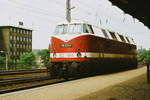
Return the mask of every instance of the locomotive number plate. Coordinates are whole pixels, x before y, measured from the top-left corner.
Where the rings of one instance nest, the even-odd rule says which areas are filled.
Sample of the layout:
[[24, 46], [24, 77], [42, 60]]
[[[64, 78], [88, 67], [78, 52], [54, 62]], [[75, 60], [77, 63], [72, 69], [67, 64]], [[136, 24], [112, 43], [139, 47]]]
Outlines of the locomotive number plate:
[[60, 47], [64, 48], [65, 47], [72, 47], [72, 44], [61, 44]]

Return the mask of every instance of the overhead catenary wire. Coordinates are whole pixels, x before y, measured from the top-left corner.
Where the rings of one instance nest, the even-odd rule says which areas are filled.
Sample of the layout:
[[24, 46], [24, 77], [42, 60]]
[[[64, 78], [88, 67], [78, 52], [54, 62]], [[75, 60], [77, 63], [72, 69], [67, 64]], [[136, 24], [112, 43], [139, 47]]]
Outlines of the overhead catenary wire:
[[[17, 4], [19, 3], [13, 2], [9, 2], [12, 4], [14, 5], [12, 6], [16, 6], [14, 7], [18, 8], [32, 12], [32, 15], [34, 13], [35, 14], [39, 14], [48, 16], [49, 17], [53, 17], [51, 16], [55, 17], [59, 17], [57, 18], [63, 19], [63, 17], [62, 16], [58, 16], [59, 15], [57, 12], [53, 13], [44, 11], [38, 10], [34, 8], [25, 6], [24, 4], [24, 6], [20, 5]], [[56, 15], [57, 15], [57, 16], [53, 16]]]

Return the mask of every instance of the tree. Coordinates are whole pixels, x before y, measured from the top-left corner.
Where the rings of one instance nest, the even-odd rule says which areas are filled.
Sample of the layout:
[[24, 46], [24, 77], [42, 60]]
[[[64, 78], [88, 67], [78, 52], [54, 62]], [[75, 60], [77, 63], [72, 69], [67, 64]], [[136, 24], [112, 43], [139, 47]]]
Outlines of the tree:
[[[6, 59], [7, 58], [0, 56], [0, 69], [1, 69], [5, 70], [6, 63]], [[12, 66], [13, 62], [11, 58], [8, 58], [8, 64], [9, 70]]]
[[5, 63], [5, 57], [0, 56], [0, 69], [4, 69]]
[[145, 58], [147, 53], [146, 49], [139, 49], [138, 52], [138, 62], [142, 62], [144, 60], [144, 56]]
[[19, 61], [19, 65], [23, 68], [28, 68], [26, 69], [30, 68], [29, 69], [33, 67], [31, 66], [36, 66], [36, 59], [34, 53], [25, 53], [21, 55]]
[[138, 62], [143, 62], [144, 58], [146, 58], [149, 62], [150, 60], [150, 50], [143, 49], [139, 49], [138, 52]]
[[50, 50], [48, 49], [44, 49], [38, 52], [38, 56], [40, 56], [42, 60], [42, 62], [45, 66], [46, 65], [49, 63], [50, 55]]
[[150, 48], [148, 51], [147, 49], [146, 57], [149, 62], [150, 62]]

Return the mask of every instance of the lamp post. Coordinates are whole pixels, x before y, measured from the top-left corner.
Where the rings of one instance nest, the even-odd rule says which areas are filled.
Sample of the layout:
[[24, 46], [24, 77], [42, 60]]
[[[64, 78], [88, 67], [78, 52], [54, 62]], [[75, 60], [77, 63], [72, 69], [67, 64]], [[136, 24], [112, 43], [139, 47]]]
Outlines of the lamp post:
[[5, 68], [7, 72], [8, 70], [8, 53], [4, 51], [0, 51], [1, 53], [5, 53], [6, 59], [6, 65]]

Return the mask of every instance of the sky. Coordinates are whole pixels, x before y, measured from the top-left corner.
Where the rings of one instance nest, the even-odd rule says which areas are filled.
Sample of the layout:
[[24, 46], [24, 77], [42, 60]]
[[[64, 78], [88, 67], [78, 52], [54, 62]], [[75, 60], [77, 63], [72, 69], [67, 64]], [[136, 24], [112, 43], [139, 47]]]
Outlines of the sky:
[[[0, 13], [1, 11], [0, 20], [0, 26], [11, 25], [15, 26], [19, 26], [18, 22], [21, 21], [24, 23], [24, 28], [28, 28], [33, 30], [32, 45], [33, 49], [43, 49], [48, 48], [48, 47], [50, 43], [50, 38], [54, 31], [57, 24], [58, 23], [64, 21], [66, 16], [66, 10], [65, 12], [66, 6], [66, 0], [0, 0]], [[142, 47], [148, 49], [150, 48], [150, 31], [147, 26], [146, 26], [141, 22], [138, 19], [134, 18], [117, 7], [107, 0], [71, 0], [71, 6], [75, 6], [75, 9], [72, 9], [71, 15], [72, 19], [76, 19], [86, 21], [91, 24], [98, 26], [100, 26], [131, 37], [134, 38], [135, 41], [138, 47]]]

